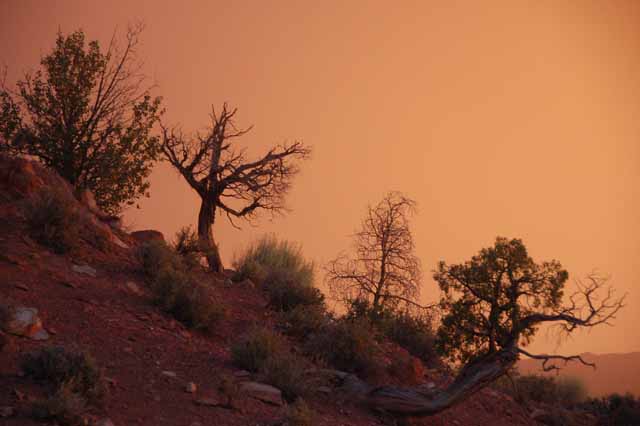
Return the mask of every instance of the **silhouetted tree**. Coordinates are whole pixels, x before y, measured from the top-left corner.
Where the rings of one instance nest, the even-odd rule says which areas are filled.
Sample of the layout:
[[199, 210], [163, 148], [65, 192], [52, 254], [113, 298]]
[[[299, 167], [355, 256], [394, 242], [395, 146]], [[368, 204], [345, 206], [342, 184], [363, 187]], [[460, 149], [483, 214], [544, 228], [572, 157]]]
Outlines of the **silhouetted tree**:
[[246, 134], [250, 129], [238, 129], [233, 122], [237, 109], [229, 110], [226, 102], [219, 114], [213, 109], [211, 115], [211, 124], [206, 133], [187, 136], [177, 127], [171, 128], [163, 127], [162, 150], [167, 160], [184, 178], [200, 197], [201, 203], [198, 219], [198, 237], [211, 269], [221, 272], [223, 268], [218, 248], [215, 242], [212, 231], [217, 213], [225, 214], [234, 227], [233, 218], [253, 219], [261, 210], [276, 213], [284, 211], [284, 198], [290, 187], [292, 179], [298, 173], [297, 160], [308, 159], [311, 150], [300, 142], [274, 147], [260, 158], [254, 161], [247, 160], [244, 149], [235, 149], [232, 140]]
[[421, 277], [420, 260], [414, 255], [414, 243], [409, 227], [409, 216], [415, 211], [415, 202], [397, 192], [390, 192], [375, 206], [369, 206], [359, 231], [353, 235], [354, 257], [342, 255], [329, 262], [325, 268], [328, 285], [333, 295], [347, 305], [365, 302], [370, 305], [371, 313], [375, 315], [385, 310], [393, 310], [402, 304], [418, 306], [417, 301]]
[[17, 81], [17, 90], [11, 90], [3, 83], [0, 87], [0, 149], [11, 152], [32, 155], [54, 169], [78, 190], [89, 189], [94, 193], [98, 206], [107, 212], [115, 214], [121, 211], [123, 204], [133, 204], [138, 197], [148, 194], [149, 184], [147, 179], [159, 151], [159, 139], [150, 133], [159, 116], [160, 97], [152, 98], [149, 89], [144, 87], [145, 80], [134, 57], [142, 26], [137, 26], [129, 29], [124, 47], [119, 47], [114, 35], [106, 52], [102, 52], [97, 41], [85, 42], [85, 35], [81, 30], [66, 36], [59, 32], [53, 51], [41, 59], [41, 68], [34, 73], [26, 73], [24, 79]]
[[434, 276], [444, 293], [441, 303], [445, 312], [439, 335], [444, 349], [452, 358], [463, 363], [461, 370], [451, 385], [442, 391], [430, 393], [418, 390], [384, 387], [371, 390], [367, 396], [368, 402], [374, 407], [402, 415], [424, 416], [437, 413], [464, 399], [503, 375], [512, 367], [521, 355], [542, 360], [544, 370], [560, 368], [557, 362], [578, 361], [591, 366], [578, 355], [567, 356], [530, 353], [524, 349], [541, 325], [548, 324], [557, 326], [561, 332], [568, 334], [580, 328], [588, 328], [609, 323], [623, 306], [624, 297], [615, 298], [613, 290], [602, 277], [591, 275], [584, 282], [576, 281], [576, 291], [567, 298], [563, 297], [568, 274], [557, 261], [534, 263], [521, 240], [498, 238], [494, 246], [483, 250], [469, 261], [451, 266], [441, 261]]

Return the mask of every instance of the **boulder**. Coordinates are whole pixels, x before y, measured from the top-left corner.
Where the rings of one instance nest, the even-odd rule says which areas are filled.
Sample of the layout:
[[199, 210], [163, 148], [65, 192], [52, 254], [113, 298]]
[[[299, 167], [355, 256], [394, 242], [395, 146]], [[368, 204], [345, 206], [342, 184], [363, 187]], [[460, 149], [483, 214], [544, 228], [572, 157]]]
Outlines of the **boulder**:
[[131, 237], [135, 239], [137, 242], [141, 243], [157, 241], [165, 242], [164, 235], [160, 231], [154, 230], [140, 230], [142, 231], [137, 231], [130, 233]]
[[282, 394], [280, 390], [272, 386], [266, 384], [255, 382], [240, 382], [239, 387], [240, 391], [245, 394], [266, 403], [278, 406], [282, 406], [283, 404]]
[[36, 340], [46, 340], [50, 337], [47, 332], [43, 327], [42, 322], [38, 315], [38, 309], [26, 307], [17, 307], [10, 310], [8, 319], [4, 327], [7, 333], [19, 336], [26, 337]]

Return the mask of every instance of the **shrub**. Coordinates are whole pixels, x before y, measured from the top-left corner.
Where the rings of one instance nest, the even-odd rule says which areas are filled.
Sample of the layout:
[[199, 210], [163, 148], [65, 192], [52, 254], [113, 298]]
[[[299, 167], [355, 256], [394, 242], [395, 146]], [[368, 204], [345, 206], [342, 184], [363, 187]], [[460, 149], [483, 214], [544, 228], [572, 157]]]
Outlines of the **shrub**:
[[299, 306], [308, 306], [313, 305], [324, 306], [324, 297], [320, 290], [313, 286], [296, 281], [296, 273], [283, 269], [271, 271], [263, 282], [268, 294], [269, 302], [269, 307], [278, 311], [287, 312]]
[[315, 416], [313, 410], [307, 405], [303, 399], [299, 399], [294, 403], [287, 407], [285, 423], [289, 426], [313, 426], [315, 423]]
[[564, 405], [574, 405], [584, 401], [587, 399], [588, 393], [583, 381], [576, 377], [564, 377], [556, 380], [556, 393], [559, 402]]
[[154, 296], [155, 303], [179, 321], [191, 328], [197, 329], [208, 330], [225, 316], [224, 308], [205, 288], [197, 284], [187, 272], [169, 267], [164, 267], [157, 275], [151, 286]]
[[265, 382], [281, 390], [283, 397], [290, 402], [307, 393], [308, 387], [304, 377], [306, 366], [304, 362], [300, 357], [288, 352], [277, 352], [268, 357], [263, 367], [263, 373]]
[[256, 328], [251, 331], [232, 347], [232, 361], [238, 367], [253, 372], [263, 371], [270, 357], [283, 353], [285, 350], [285, 342], [281, 336], [267, 329], [261, 328]]
[[598, 417], [600, 421], [600, 424], [604, 424], [612, 426], [632, 426], [640, 424], [640, 399], [636, 399], [632, 394], [620, 395], [615, 393], [604, 397], [591, 399], [582, 404], [582, 408], [585, 409]]
[[347, 371], [368, 376], [373, 376], [381, 372], [381, 366], [378, 360], [378, 355], [380, 351], [375, 338], [375, 331], [367, 320], [354, 320], [340, 319], [313, 336], [307, 343], [306, 348], [309, 353], [341, 370]]
[[329, 325], [329, 317], [323, 305], [309, 305], [307, 306], [298, 306], [289, 311], [284, 314], [284, 321], [286, 325], [286, 333], [291, 336], [298, 338], [304, 338], [315, 333], [319, 332], [325, 327]]
[[179, 254], [185, 256], [191, 253], [200, 253], [200, 246], [197, 235], [191, 226], [187, 226], [180, 229], [176, 234], [175, 240], [173, 244], [174, 250]]
[[136, 257], [142, 268], [142, 272], [146, 275], [148, 279], [152, 281], [157, 278], [161, 271], [169, 269], [177, 270], [182, 269], [181, 260], [171, 248], [164, 241], [148, 241], [139, 246], [136, 252]]
[[262, 283], [271, 272], [286, 271], [289, 275], [290, 279], [302, 286], [312, 287], [314, 282], [314, 266], [312, 262], [306, 261], [302, 255], [300, 247], [287, 241], [278, 241], [275, 236], [271, 235], [262, 238], [252, 245], [238, 258], [234, 259], [233, 265], [236, 270], [233, 280], [238, 281], [249, 279], [257, 283]]
[[413, 316], [408, 313], [397, 313], [389, 316], [382, 321], [381, 326], [384, 333], [388, 338], [406, 350], [412, 355], [420, 359], [431, 367], [435, 367], [439, 365], [439, 358], [436, 350], [435, 341], [435, 337], [430, 319], [425, 316]]
[[82, 414], [86, 412], [87, 408], [86, 401], [83, 397], [69, 390], [69, 386], [63, 386], [52, 395], [46, 398], [36, 400], [32, 406], [32, 416], [37, 419], [47, 421], [53, 421], [60, 424], [73, 426], [82, 424]]
[[28, 354], [24, 357], [21, 366], [26, 375], [36, 380], [50, 384], [57, 390], [64, 388], [85, 398], [88, 402], [95, 403], [101, 402], [105, 394], [105, 387], [101, 371], [97, 366], [94, 359], [87, 353], [75, 350], [68, 350], [62, 347], [46, 347], [36, 352]]
[[225, 311], [223, 307], [204, 286], [197, 282], [190, 267], [178, 253], [165, 243], [160, 241], [153, 241], [142, 244], [137, 251], [137, 256], [142, 268], [150, 283], [155, 303], [179, 321], [192, 328], [208, 330], [225, 316]]
[[73, 248], [81, 234], [81, 223], [80, 216], [74, 206], [72, 197], [59, 189], [40, 190], [25, 201], [24, 209], [29, 235], [39, 243], [47, 247], [56, 253], [61, 254], [68, 252]]
[[52, 391], [51, 396], [36, 401], [33, 406], [33, 416], [40, 419], [54, 420], [62, 424], [71, 425], [80, 424], [81, 415], [85, 412], [89, 404], [98, 405], [102, 403], [106, 393], [106, 388], [102, 373], [91, 356], [83, 352], [57, 347], [47, 347], [33, 353], [28, 354], [23, 358], [21, 367], [25, 375], [48, 385]]

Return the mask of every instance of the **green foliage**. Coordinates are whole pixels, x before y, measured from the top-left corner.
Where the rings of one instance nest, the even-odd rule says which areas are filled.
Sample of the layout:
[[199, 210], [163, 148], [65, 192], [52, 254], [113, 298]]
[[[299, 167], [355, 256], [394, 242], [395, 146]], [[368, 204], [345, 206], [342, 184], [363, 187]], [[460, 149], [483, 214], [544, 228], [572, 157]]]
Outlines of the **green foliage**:
[[317, 358], [324, 361], [338, 369], [366, 376], [374, 376], [380, 372], [382, 368], [378, 358], [380, 349], [376, 341], [376, 331], [368, 321], [363, 319], [350, 320], [341, 319], [332, 323], [321, 331], [310, 337], [306, 345], [306, 351]]
[[117, 214], [124, 204], [133, 204], [137, 198], [148, 194], [148, 178], [152, 165], [159, 153], [159, 139], [150, 133], [160, 114], [160, 98], [153, 98], [148, 90], [141, 86], [144, 82], [136, 68], [134, 54], [140, 29], [129, 30], [126, 46], [119, 49], [112, 44], [106, 52], [102, 51], [97, 41], [86, 42], [84, 33], [80, 30], [67, 35], [58, 32], [54, 49], [42, 58], [39, 69], [33, 73], [28, 73], [18, 82], [15, 94], [5, 88], [0, 89], [0, 144], [3, 150], [33, 155], [55, 170], [77, 189], [91, 189], [99, 207], [108, 213]]
[[191, 328], [205, 330], [209, 330], [225, 316], [225, 311], [222, 305], [202, 286], [197, 284], [187, 272], [171, 268], [162, 268], [151, 287], [154, 294], [154, 300], [160, 307], [179, 321]]
[[152, 283], [164, 269], [174, 269], [179, 270], [182, 266], [182, 261], [170, 247], [165, 242], [153, 240], [142, 244], [136, 251], [136, 257], [142, 268], [142, 271]]
[[283, 397], [288, 401], [293, 401], [300, 396], [305, 395], [308, 391], [308, 386], [303, 376], [307, 367], [303, 359], [289, 352], [278, 352], [268, 357], [262, 371], [265, 382], [281, 390]]
[[281, 336], [264, 328], [255, 328], [246, 335], [232, 347], [232, 362], [238, 367], [253, 372], [263, 371], [269, 358], [285, 352], [285, 342]]
[[640, 424], [640, 399], [636, 398], [631, 394], [620, 395], [615, 393], [604, 397], [591, 399], [584, 403], [581, 407], [596, 415], [600, 419], [600, 424], [604, 424], [612, 426], [635, 426]]
[[242, 256], [233, 261], [236, 273], [232, 280], [237, 281], [249, 279], [264, 286], [267, 292], [270, 307], [278, 311], [287, 312], [299, 306], [319, 305], [324, 306], [324, 296], [314, 285], [314, 264], [304, 259], [300, 247], [285, 241], [279, 241], [273, 236], [266, 236], [248, 248]]
[[314, 305], [324, 307], [324, 297], [320, 290], [310, 285], [303, 284], [297, 280], [297, 273], [286, 270], [276, 270], [269, 273], [263, 283], [267, 291], [269, 302], [269, 307], [278, 311], [287, 312], [299, 306], [312, 306]]
[[83, 424], [83, 420], [82, 416], [88, 409], [86, 400], [80, 395], [72, 391], [68, 385], [63, 385], [52, 395], [45, 398], [36, 400], [31, 407], [31, 415], [38, 420], [49, 421], [53, 421], [61, 425], [75, 426]]
[[299, 305], [284, 314], [284, 321], [286, 325], [286, 333], [291, 336], [301, 339], [318, 332], [329, 325], [330, 318], [323, 305]]
[[441, 307], [445, 313], [438, 334], [439, 351], [454, 361], [466, 362], [475, 357], [494, 352], [515, 341], [523, 345], [528, 344], [536, 331], [535, 322], [521, 321], [534, 313], [549, 313], [558, 308], [562, 300], [563, 289], [569, 275], [556, 260], [536, 264], [528, 254], [523, 242], [518, 239], [497, 238], [493, 247], [483, 249], [469, 261], [462, 264], [448, 265], [441, 261], [434, 275], [444, 295], [441, 300]]
[[136, 254], [143, 271], [147, 277], [154, 296], [155, 303], [179, 321], [194, 329], [209, 330], [224, 317], [226, 313], [224, 307], [213, 295], [210, 290], [198, 282], [192, 271], [192, 266], [180, 255], [165, 243], [161, 241], [153, 241], [142, 244]]
[[33, 416], [40, 419], [53, 420], [65, 425], [75, 425], [80, 423], [81, 417], [89, 405], [100, 405], [103, 401], [106, 394], [106, 387], [101, 371], [97, 366], [94, 359], [86, 353], [74, 350], [70, 350], [60, 347], [46, 347], [36, 352], [25, 355], [21, 363], [21, 367], [25, 375], [48, 385], [52, 391], [51, 395], [44, 399], [36, 401], [33, 406]]
[[240, 257], [235, 259], [233, 263], [236, 273], [233, 281], [241, 281], [245, 279], [250, 279], [258, 284], [265, 281], [269, 274], [285, 271], [292, 280], [301, 286], [312, 287], [314, 283], [314, 264], [304, 259], [300, 247], [287, 241], [278, 241], [276, 237], [272, 235], [262, 238], [248, 248]]
[[587, 393], [585, 385], [580, 379], [575, 377], [557, 378], [549, 376], [537, 375], [520, 375], [516, 372], [511, 372], [511, 379], [505, 376], [498, 380], [495, 385], [499, 389], [509, 394], [516, 400], [522, 403], [534, 402], [567, 407], [573, 406], [587, 399]]
[[173, 244], [173, 249], [179, 254], [183, 256], [187, 256], [191, 254], [196, 254], [201, 253], [201, 250], [197, 235], [191, 226], [185, 226], [180, 229], [176, 234], [175, 240]]
[[23, 209], [25, 216], [29, 234], [37, 242], [49, 248], [54, 252], [60, 254], [68, 252], [76, 245], [81, 233], [81, 219], [70, 196], [61, 190], [52, 189], [40, 191], [26, 200]]
[[412, 355], [420, 359], [428, 366], [433, 367], [440, 365], [440, 360], [436, 348], [436, 339], [433, 329], [432, 323], [430, 318], [424, 315], [413, 315], [405, 312], [403, 313], [395, 313], [382, 320], [381, 326], [384, 334], [386, 337], [408, 351]]
[[284, 398], [291, 401], [307, 392], [307, 386], [303, 376], [306, 368], [304, 361], [299, 357], [289, 351], [285, 340], [282, 336], [264, 328], [254, 328], [232, 347], [232, 362], [238, 367], [252, 372], [261, 374], [265, 382], [274, 386], [281, 390]]
[[303, 399], [298, 399], [292, 404], [287, 407], [285, 419], [285, 423], [289, 426], [311, 426], [315, 425], [315, 414], [313, 410], [309, 407]]

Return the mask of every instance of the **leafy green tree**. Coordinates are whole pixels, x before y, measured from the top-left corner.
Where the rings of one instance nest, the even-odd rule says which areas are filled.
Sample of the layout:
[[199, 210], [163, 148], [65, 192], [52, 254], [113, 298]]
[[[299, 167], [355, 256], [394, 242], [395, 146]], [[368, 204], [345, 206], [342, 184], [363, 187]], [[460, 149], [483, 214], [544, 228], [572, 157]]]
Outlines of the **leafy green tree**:
[[79, 191], [89, 189], [94, 193], [98, 206], [108, 213], [118, 214], [126, 204], [132, 204], [140, 197], [148, 194], [149, 186], [148, 177], [159, 152], [159, 138], [151, 133], [160, 113], [160, 98], [152, 96], [135, 58], [142, 26], [128, 29], [125, 45], [119, 46], [114, 37], [104, 53], [97, 41], [86, 42], [84, 32], [79, 30], [68, 35], [58, 33], [55, 46], [51, 52], [42, 58], [38, 71], [26, 73], [23, 79], [18, 81], [15, 89], [10, 89], [3, 83], [0, 87], [0, 150], [34, 156], [55, 170]]
[[624, 297], [615, 297], [613, 288], [607, 286], [607, 279], [594, 275], [575, 282], [576, 289], [571, 295], [564, 295], [568, 274], [557, 261], [537, 263], [529, 256], [523, 242], [518, 239], [497, 238], [493, 247], [485, 248], [465, 263], [451, 265], [441, 262], [433, 275], [444, 293], [441, 301], [443, 320], [438, 334], [441, 348], [452, 360], [460, 362], [460, 370], [453, 382], [444, 389], [432, 394], [420, 390], [392, 387], [379, 387], [368, 394], [367, 403], [380, 410], [403, 415], [426, 416], [435, 414], [463, 400], [509, 372], [520, 356], [541, 360], [543, 370], [558, 369], [564, 363], [576, 361], [593, 366], [578, 355], [533, 354], [524, 349], [542, 325], [553, 325], [562, 333], [569, 334], [580, 328], [589, 328], [610, 323], [623, 306]]

